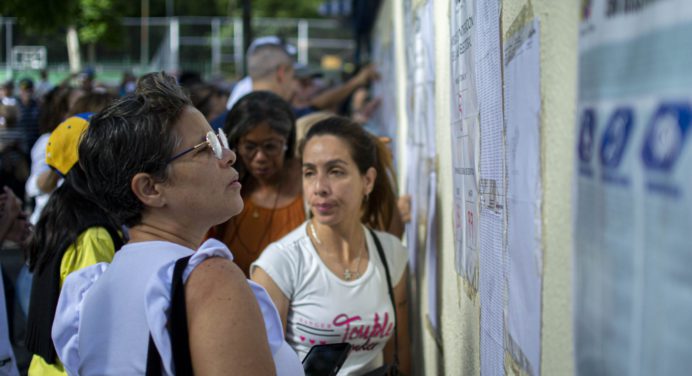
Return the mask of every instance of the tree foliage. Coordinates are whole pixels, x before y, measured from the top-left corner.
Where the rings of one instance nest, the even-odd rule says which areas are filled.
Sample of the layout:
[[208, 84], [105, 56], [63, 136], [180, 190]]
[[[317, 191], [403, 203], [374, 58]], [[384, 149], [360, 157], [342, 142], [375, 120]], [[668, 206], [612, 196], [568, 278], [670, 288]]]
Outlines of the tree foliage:
[[86, 43], [95, 43], [101, 41], [116, 43], [119, 39], [121, 24], [120, 19], [121, 9], [115, 5], [113, 0], [80, 0], [81, 6], [81, 15], [79, 25], [79, 36], [82, 41]]
[[75, 26], [78, 30], [80, 39], [86, 43], [95, 43], [101, 41], [116, 42], [120, 34], [122, 9], [118, 0], [34, 0], [30, 1], [16, 0], [1, 0], [0, 5], [0, 14], [16, 18], [21, 27], [36, 33], [51, 33], [64, 30], [69, 26]]
[[41, 32], [51, 32], [71, 24], [75, 21], [75, 14], [79, 13], [79, 4], [80, 0], [64, 0], [60, 1], [44, 0], [25, 1], [21, 0], [2, 0], [0, 3], [0, 14], [11, 17], [16, 17], [19, 24], [30, 30]]
[[[81, 40], [86, 43], [107, 42], [117, 42], [122, 34], [121, 17], [141, 17], [141, 1], [129, 0], [0, 0], [0, 14], [4, 16], [16, 17], [20, 26], [34, 32], [43, 33], [51, 33], [62, 30], [72, 25], [77, 28]], [[317, 12], [319, 5], [326, 0], [302, 0], [298, 1], [274, 0], [252, 0], [252, 17], [289, 17], [293, 18], [310, 17], [319, 17]], [[174, 16], [203, 16], [240, 17], [242, 13], [242, 0], [172, 0]], [[167, 0], [149, 0], [150, 17], [165, 17]]]

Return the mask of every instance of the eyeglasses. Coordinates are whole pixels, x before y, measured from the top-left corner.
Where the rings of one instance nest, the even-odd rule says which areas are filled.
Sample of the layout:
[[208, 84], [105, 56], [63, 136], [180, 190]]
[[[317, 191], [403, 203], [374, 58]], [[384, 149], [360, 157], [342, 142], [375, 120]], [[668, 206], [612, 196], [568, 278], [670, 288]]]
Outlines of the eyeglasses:
[[270, 140], [258, 145], [254, 143], [250, 142], [243, 142], [238, 145], [238, 152], [243, 156], [247, 158], [253, 158], [257, 153], [261, 149], [264, 154], [268, 157], [276, 157], [287, 150], [287, 146], [285, 141], [274, 140]]
[[198, 144], [179, 153], [168, 159], [167, 163], [170, 163], [179, 158], [190, 152], [198, 149], [204, 147], [209, 146], [212, 150], [216, 158], [220, 161], [223, 157], [223, 149], [229, 149], [228, 139], [222, 129], [218, 129], [218, 135], [211, 131], [207, 132], [205, 141]]

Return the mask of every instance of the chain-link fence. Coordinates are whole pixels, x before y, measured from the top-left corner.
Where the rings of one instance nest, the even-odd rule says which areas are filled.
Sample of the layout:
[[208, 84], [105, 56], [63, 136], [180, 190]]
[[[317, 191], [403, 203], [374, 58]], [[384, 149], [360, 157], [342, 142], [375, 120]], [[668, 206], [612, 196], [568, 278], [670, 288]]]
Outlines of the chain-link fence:
[[[182, 71], [195, 71], [207, 78], [235, 79], [241, 75], [244, 58], [242, 20], [238, 18], [216, 17], [153, 17], [149, 18], [123, 18], [116, 42], [81, 45], [80, 50], [82, 67], [92, 67], [101, 81], [113, 84], [118, 82], [125, 70], [136, 74], [155, 70]], [[333, 55], [346, 62], [351, 61], [354, 48], [350, 28], [339, 20], [329, 19], [286, 19], [256, 18], [252, 21], [253, 36], [278, 35], [297, 48], [297, 61], [317, 68], [325, 55]], [[25, 30], [12, 18], [0, 18], [0, 79], [21, 76], [38, 76], [37, 71], [28, 66], [12, 66], [13, 50], [23, 46], [45, 47], [46, 67], [50, 72], [51, 80], [57, 81], [70, 75], [65, 31], [38, 35]]]

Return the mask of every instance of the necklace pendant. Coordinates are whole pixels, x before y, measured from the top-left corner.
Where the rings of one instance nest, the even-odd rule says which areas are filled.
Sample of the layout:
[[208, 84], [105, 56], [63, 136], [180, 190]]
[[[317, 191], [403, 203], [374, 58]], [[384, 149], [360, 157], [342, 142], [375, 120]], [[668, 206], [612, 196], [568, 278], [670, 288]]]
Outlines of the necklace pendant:
[[343, 276], [346, 281], [350, 281], [353, 277], [353, 276], [352, 272], [348, 269], [345, 269], [344, 272]]
[[252, 213], [252, 218], [254, 219], [258, 219], [259, 217], [259, 213], [255, 208]]

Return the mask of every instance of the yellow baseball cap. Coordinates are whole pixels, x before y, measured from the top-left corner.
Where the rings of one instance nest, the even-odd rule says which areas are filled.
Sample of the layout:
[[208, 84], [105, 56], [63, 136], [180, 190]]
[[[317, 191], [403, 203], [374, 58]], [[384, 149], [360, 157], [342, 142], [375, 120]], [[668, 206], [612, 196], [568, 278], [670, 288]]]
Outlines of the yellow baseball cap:
[[78, 148], [81, 137], [89, 124], [88, 120], [92, 113], [83, 113], [71, 117], [62, 122], [50, 135], [46, 149], [46, 163], [65, 177], [78, 160]]

